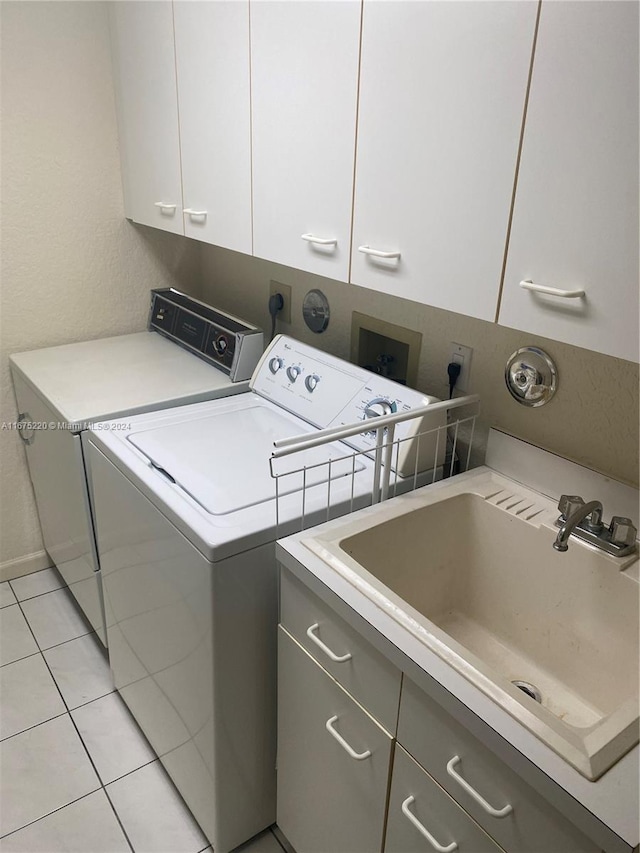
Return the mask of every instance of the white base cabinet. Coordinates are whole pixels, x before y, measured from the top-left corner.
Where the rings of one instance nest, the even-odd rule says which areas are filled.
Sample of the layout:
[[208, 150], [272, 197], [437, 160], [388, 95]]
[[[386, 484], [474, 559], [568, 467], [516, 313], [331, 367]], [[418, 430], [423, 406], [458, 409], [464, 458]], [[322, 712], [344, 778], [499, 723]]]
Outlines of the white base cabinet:
[[456, 849], [460, 853], [498, 853], [502, 850], [469, 816], [411, 757], [402, 747], [396, 746], [395, 751], [385, 846], [385, 853], [416, 853], [420, 851], [445, 851], [451, 853]]
[[[375, 853], [421, 853], [434, 850], [444, 853], [599, 853], [603, 847], [598, 846], [433, 699], [404, 672], [381, 651], [387, 641], [377, 635], [372, 643], [349, 621], [302, 581], [306, 572], [302, 567], [294, 573], [282, 568], [278, 663], [278, 728], [277, 823], [298, 853]], [[377, 706], [388, 720], [384, 727], [368, 702], [377, 685], [384, 698]], [[390, 714], [389, 702], [395, 697], [395, 711]]]
[[367, 714], [308, 654], [281, 626], [279, 630], [278, 739], [278, 796], [277, 823], [298, 853], [374, 853], [382, 849], [392, 737]]

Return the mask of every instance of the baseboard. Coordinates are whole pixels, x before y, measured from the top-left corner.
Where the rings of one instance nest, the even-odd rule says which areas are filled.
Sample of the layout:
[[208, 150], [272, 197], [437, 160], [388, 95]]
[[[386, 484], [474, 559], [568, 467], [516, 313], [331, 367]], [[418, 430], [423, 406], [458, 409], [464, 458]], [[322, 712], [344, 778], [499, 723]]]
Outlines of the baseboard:
[[0, 582], [11, 580], [54, 566], [49, 554], [43, 550], [20, 558], [0, 563]]

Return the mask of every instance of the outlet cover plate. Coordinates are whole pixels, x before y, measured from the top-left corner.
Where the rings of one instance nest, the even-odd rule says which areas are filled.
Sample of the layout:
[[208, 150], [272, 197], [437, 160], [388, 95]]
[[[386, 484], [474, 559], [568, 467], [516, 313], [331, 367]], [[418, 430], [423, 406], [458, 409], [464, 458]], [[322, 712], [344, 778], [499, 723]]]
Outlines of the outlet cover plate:
[[456, 362], [462, 365], [461, 371], [455, 386], [455, 390], [463, 393], [467, 393], [469, 389], [469, 383], [471, 364], [473, 349], [467, 346], [452, 342], [450, 352], [450, 362]]

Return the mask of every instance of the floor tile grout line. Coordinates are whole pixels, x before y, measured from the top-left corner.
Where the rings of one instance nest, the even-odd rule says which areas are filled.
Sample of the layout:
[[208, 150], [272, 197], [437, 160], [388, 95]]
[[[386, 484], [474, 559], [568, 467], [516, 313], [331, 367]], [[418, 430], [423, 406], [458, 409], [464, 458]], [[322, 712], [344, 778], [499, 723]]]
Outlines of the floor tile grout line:
[[[42, 653], [70, 641], [95, 632], [86, 620], [84, 616], [76, 605], [71, 594], [67, 588], [62, 588], [69, 592], [69, 599], [74, 608], [89, 628], [87, 632], [58, 643], [42, 648], [38, 639], [35, 634], [29, 621], [29, 619], [22, 606], [23, 603], [34, 599], [25, 599], [24, 602], [17, 600], [17, 604], [29, 629], [39, 651]], [[61, 590], [53, 590], [48, 593], [42, 594], [44, 595]]]
[[101, 643], [95, 630], [92, 628], [86, 634], [82, 634], [72, 638], [65, 640], [60, 643], [55, 644], [43, 650], [43, 653], [75, 641], [84, 637], [91, 636], [95, 636], [100, 647]]
[[4, 737], [0, 740], [0, 743], [5, 743], [17, 737], [43, 725], [44, 725], [69, 713], [66, 709], [60, 713], [41, 721], [20, 731]]
[[85, 707], [101, 699], [103, 699], [117, 692], [115, 687], [106, 693], [102, 694], [91, 699], [69, 708], [68, 712], [72, 713], [75, 711]]
[[132, 853], [136, 853], [135, 849], [131, 840], [118, 813], [117, 809], [110, 796], [105, 785], [103, 789], [108, 802], [115, 817], [119, 825], [132, 852]]
[[15, 660], [9, 661], [5, 663], [0, 665], [0, 669], [18, 662], [23, 661], [31, 657], [38, 655], [42, 655], [41, 649], [40, 651], [39, 647], [36, 651], [22, 657], [16, 658]]
[[94, 794], [103, 789], [103, 786], [99, 786], [93, 790], [88, 792], [66, 804], [55, 809], [7, 833], [0, 835], [0, 839], [5, 839], [29, 827], [74, 804]]
[[96, 776], [100, 789], [104, 791], [105, 795], [128, 844], [132, 852], [135, 853], [134, 847], [109, 795], [85, 742], [72, 715], [68, 705], [62, 693], [48, 662], [41, 651], [40, 653], [64, 705], [66, 709], [66, 713], [70, 720], [79, 739]]
[[105, 789], [111, 785], [114, 784], [144, 768], [147, 767], [156, 762], [160, 762], [161, 766], [160, 758], [156, 756], [156, 757], [133, 769], [128, 771], [125, 773], [108, 782], [102, 782]]
[[50, 593], [57, 592], [61, 590], [69, 590], [68, 586], [64, 586], [57, 587], [27, 596], [19, 599], [17, 593], [11, 588], [17, 602], [33, 600], [33, 599], [41, 597]]

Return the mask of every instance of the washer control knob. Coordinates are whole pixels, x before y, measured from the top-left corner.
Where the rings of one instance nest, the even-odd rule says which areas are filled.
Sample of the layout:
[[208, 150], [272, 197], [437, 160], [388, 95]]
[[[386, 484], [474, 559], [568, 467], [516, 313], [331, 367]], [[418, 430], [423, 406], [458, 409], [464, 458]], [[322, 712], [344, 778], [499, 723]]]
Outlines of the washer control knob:
[[395, 404], [383, 398], [376, 398], [367, 404], [364, 409], [365, 418], [372, 418], [392, 414], [396, 409]]
[[291, 382], [294, 383], [302, 371], [302, 368], [298, 365], [291, 365], [287, 370], [287, 375]]
[[272, 373], [276, 374], [284, 365], [283, 359], [277, 356], [272, 358], [269, 362], [269, 368]]
[[320, 377], [316, 374], [309, 374], [305, 379], [305, 385], [308, 391], [311, 393], [315, 390], [319, 381], [320, 381]]

